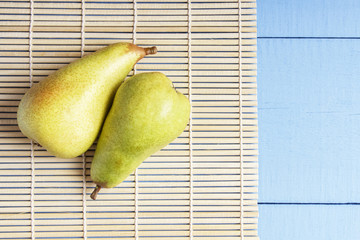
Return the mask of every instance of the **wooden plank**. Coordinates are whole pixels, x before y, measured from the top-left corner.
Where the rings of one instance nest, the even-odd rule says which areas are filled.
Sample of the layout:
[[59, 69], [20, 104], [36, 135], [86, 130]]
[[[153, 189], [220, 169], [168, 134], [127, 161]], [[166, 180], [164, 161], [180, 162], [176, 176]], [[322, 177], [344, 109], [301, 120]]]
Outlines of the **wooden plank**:
[[342, 239], [353, 240], [360, 239], [360, 220], [359, 222], [360, 209], [360, 205], [260, 205], [259, 208], [259, 235], [260, 239], [273, 240], [308, 240], [312, 239], [321, 240], [337, 240]]
[[258, 0], [258, 36], [261, 37], [359, 37], [360, 33], [360, 20], [359, 16], [360, 8], [360, 1], [356, 0], [344, 0], [340, 1], [334, 0], [317, 0], [319, 1], [307, 0], [298, 1], [280, 0], [275, 1], [269, 0]]
[[338, 40], [260, 39], [258, 43], [259, 51], [259, 125], [261, 130], [260, 147], [260, 202], [360, 202], [359, 187], [355, 183], [360, 181], [360, 162], [358, 158], [360, 151], [358, 144], [360, 140], [360, 127], [359, 122], [360, 102], [360, 55], [355, 53], [360, 52], [360, 46], [358, 40]]

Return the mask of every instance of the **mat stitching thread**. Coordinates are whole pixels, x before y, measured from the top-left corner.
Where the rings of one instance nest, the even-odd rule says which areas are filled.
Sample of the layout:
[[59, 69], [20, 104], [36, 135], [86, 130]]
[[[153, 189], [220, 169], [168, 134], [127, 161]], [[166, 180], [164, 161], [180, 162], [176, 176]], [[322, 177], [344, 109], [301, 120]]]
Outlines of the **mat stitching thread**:
[[[30, 206], [31, 232], [31, 239], [34, 240], [35, 238], [35, 228], [34, 207], [34, 202], [35, 174], [34, 152], [34, 143], [32, 139], [30, 142], [30, 147], [31, 169], [31, 180], [30, 201]], [[32, 46], [33, 34], [33, 28], [34, 8], [34, 4], [33, 0], [30, 0], [30, 13], [29, 34], [29, 74], [30, 88], [33, 84], [33, 80], [32, 78], [33, 72]]]
[[[190, 240], [194, 239], [193, 238], [193, 169], [192, 148], [192, 109], [190, 110], [189, 127], [189, 171], [190, 169], [189, 178], [189, 236]], [[191, 0], [189, 0], [188, 3], [188, 13], [187, 11], [188, 19], [188, 96], [190, 103], [191, 107], [192, 105], [192, 68], [191, 70], [192, 64], [192, 57], [191, 53], [192, 49], [191, 42], [192, 37], [191, 32], [192, 28], [191, 27], [192, 20], [191, 15]]]
[[[83, 239], [86, 240], [87, 238], [87, 219], [86, 212], [87, 214], [86, 194], [87, 187], [86, 184], [86, 152], [82, 154], [83, 168], [83, 190], [82, 194], [83, 210]], [[81, 24], [81, 56], [82, 58], [84, 54], [85, 42], [85, 0], [81, 0], [81, 17], [82, 15]]]
[[83, 236], [84, 240], [88, 239], [87, 238], [87, 219], [86, 212], [87, 214], [86, 197], [86, 189], [87, 191], [86, 182], [86, 153], [84, 153], [82, 154], [83, 166], [83, 194], [82, 192], [83, 198], [82, 197], [83, 207]]
[[[134, 197], [134, 234], [135, 240], [137, 240], [139, 239], [138, 232], [138, 172], [137, 167], [134, 172], [134, 192], [135, 190]], [[133, 3], [133, 44], [136, 44], [136, 35], [137, 17], [137, 5], [136, 0], [134, 0]], [[135, 76], [136, 72], [136, 65], [135, 63], [133, 70], [133, 73]]]
[[239, 0], [238, 3], [238, 34], [239, 40], [238, 38], [239, 44], [239, 124], [240, 136], [239, 140], [240, 144], [240, 239], [242, 240], [244, 239], [243, 234], [243, 203], [244, 186], [243, 181], [243, 149], [242, 136], [243, 132], [242, 125], [242, 76], [242, 64], [241, 51], [242, 53], [241, 41], [242, 37], [241, 36], [241, 0]]
[[81, 3], [81, 17], [82, 15], [81, 22], [81, 58], [84, 54], [85, 42], [85, 0], [82, 0]]

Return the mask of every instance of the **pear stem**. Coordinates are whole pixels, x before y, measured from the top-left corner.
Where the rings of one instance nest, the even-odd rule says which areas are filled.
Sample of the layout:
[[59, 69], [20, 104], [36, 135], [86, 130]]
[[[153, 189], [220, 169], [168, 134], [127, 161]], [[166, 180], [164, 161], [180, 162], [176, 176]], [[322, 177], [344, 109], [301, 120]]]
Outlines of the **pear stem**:
[[90, 197], [94, 200], [96, 200], [98, 192], [101, 190], [101, 186], [99, 185], [97, 185], [94, 190], [91, 194]]
[[157, 52], [157, 47], [153, 46], [153, 47], [146, 48], [144, 49], [145, 51], [145, 55], [147, 55], [156, 54]]

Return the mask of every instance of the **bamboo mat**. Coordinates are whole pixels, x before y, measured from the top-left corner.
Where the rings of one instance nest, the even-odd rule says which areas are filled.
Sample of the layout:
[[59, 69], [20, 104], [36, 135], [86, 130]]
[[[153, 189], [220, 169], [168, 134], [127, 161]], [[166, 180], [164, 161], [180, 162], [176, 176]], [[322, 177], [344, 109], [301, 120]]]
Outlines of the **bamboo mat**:
[[[0, 109], [0, 239], [162, 239], [231, 240], [240, 239], [257, 240], [257, 184], [258, 178], [257, 147], [256, 43], [256, 0], [198, 0], [188, 2], [184, 0], [151, 1], [147, 0], [136, 2], [129, 1], [63, 0], [44, 0], [22, 1], [0, 1]], [[156, 55], [144, 57], [136, 66], [136, 72], [161, 71], [173, 80], [176, 88], [188, 96], [192, 103], [191, 121], [184, 133], [172, 143], [146, 160], [135, 173], [114, 189], [103, 189], [95, 202], [89, 196], [95, 186], [88, 175], [95, 145], [82, 157], [71, 159], [57, 159], [46, 152], [43, 148], [33, 145], [19, 130], [16, 120], [17, 105], [31, 83], [39, 82], [52, 72], [70, 62], [99, 48], [120, 41], [133, 42], [141, 46], [157, 46], [159, 51]]]

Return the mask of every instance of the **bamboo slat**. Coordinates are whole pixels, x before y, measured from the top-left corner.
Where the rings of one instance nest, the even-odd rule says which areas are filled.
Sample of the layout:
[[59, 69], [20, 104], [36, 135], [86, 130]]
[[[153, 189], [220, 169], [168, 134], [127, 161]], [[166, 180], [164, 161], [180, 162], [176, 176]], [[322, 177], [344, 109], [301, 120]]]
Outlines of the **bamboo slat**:
[[[257, 240], [258, 159], [256, 59], [256, 0], [196, 0], [127, 1], [69, 0], [25, 0], [0, 1], [0, 239], [108, 239], [217, 240]], [[94, 187], [89, 174], [97, 142], [87, 151], [85, 161], [80, 157], [69, 159], [55, 158], [41, 147], [35, 146], [22, 134], [17, 124], [16, 115], [19, 102], [30, 86], [30, 75], [35, 85], [59, 68], [81, 57], [81, 46], [85, 55], [107, 45], [121, 41], [133, 42], [134, 38], [139, 46], [158, 46], [158, 54], [143, 58], [136, 66], [136, 72], [162, 71], [172, 79], [176, 88], [192, 100], [191, 123], [179, 137], [170, 144], [144, 161], [135, 174], [131, 174], [123, 183], [112, 189], [104, 189], [96, 202], [88, 198]]]

